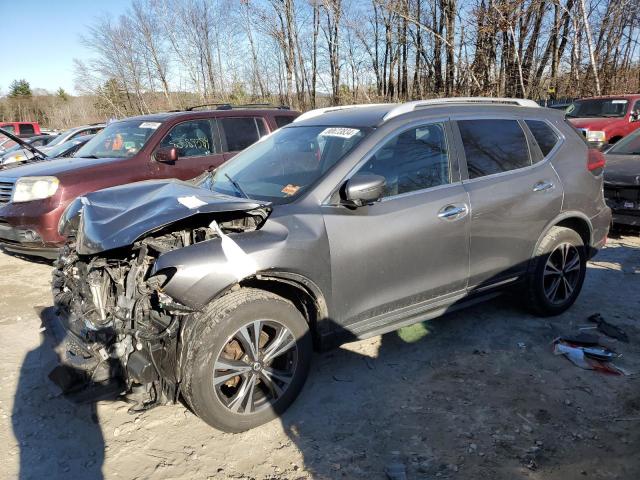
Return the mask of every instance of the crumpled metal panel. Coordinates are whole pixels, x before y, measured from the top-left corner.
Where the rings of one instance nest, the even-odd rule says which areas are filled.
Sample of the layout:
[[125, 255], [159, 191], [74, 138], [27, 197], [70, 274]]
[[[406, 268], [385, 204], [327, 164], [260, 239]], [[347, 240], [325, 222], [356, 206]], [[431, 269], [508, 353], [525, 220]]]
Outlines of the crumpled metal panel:
[[87, 255], [130, 245], [142, 236], [177, 221], [199, 214], [222, 212], [250, 211], [267, 205], [211, 191], [180, 180], [151, 180], [109, 188], [88, 194], [75, 200], [68, 208], [61, 220], [59, 231], [66, 232], [76, 229], [76, 248], [79, 254]]

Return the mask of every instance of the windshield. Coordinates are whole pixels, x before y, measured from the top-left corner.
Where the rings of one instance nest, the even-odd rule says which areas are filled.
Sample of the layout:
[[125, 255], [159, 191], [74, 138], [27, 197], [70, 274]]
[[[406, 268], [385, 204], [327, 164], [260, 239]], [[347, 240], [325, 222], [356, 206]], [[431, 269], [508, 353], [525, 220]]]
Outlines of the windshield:
[[623, 117], [627, 114], [628, 100], [624, 99], [591, 99], [577, 101], [571, 104], [566, 111], [566, 116], [576, 118], [595, 117]]
[[212, 190], [230, 195], [270, 201], [274, 203], [284, 203], [298, 196], [316, 182], [334, 165], [357, 145], [370, 130], [338, 127], [313, 127], [289, 127], [278, 130], [237, 155], [229, 162], [217, 169], [208, 187]]
[[143, 122], [139, 120], [130, 120], [113, 123], [100, 132], [77, 152], [75, 156], [82, 158], [128, 158], [133, 156], [141, 150], [151, 135], [160, 124], [159, 122]]
[[630, 155], [640, 155], [640, 130], [636, 130], [635, 132], [630, 134], [619, 141], [609, 150], [608, 149], [607, 154]]

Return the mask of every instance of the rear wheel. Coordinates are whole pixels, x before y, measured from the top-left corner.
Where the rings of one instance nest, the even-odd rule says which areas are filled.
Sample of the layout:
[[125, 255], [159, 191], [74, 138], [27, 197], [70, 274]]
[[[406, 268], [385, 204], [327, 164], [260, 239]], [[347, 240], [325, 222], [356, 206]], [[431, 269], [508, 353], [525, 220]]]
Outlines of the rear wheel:
[[306, 321], [292, 303], [272, 293], [254, 289], [241, 289], [214, 302], [199, 316], [186, 321], [195, 322], [185, 332], [183, 339], [186, 353], [183, 369], [183, 395], [195, 413], [212, 426], [226, 432], [238, 432], [250, 429], [276, 418], [295, 400], [305, 382], [309, 369], [312, 347], [309, 329]]
[[583, 240], [578, 233], [571, 229], [563, 227], [553, 227], [545, 236], [538, 247], [533, 262], [533, 270], [528, 280], [527, 291], [527, 304], [534, 313], [543, 316], [551, 316], [560, 314], [569, 308], [576, 300], [581, 290], [586, 271], [587, 256]]

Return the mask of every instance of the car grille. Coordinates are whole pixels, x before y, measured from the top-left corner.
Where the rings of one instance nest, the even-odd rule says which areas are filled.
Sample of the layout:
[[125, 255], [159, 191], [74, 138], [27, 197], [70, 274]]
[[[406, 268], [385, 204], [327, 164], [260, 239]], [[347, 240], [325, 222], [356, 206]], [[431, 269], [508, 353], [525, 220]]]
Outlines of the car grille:
[[14, 186], [14, 182], [10, 181], [9, 182], [5, 181], [0, 181], [0, 204], [8, 203], [11, 199], [12, 194]]

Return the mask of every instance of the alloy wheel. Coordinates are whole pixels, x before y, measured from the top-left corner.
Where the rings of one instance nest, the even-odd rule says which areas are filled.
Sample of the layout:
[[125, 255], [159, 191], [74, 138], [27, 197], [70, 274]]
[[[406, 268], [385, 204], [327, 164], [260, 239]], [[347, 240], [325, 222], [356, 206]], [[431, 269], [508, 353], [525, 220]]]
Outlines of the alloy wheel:
[[237, 414], [252, 414], [267, 408], [283, 396], [292, 382], [298, 363], [298, 351], [296, 339], [290, 330], [279, 322], [271, 320], [257, 320], [248, 323], [239, 329], [229, 338], [217, 357], [214, 365], [213, 384], [218, 400], [230, 411]]
[[562, 243], [555, 248], [548, 257], [543, 274], [543, 284], [545, 296], [549, 302], [555, 305], [559, 305], [569, 300], [578, 285], [581, 271], [581, 260], [580, 253], [577, 247], [569, 243]]

